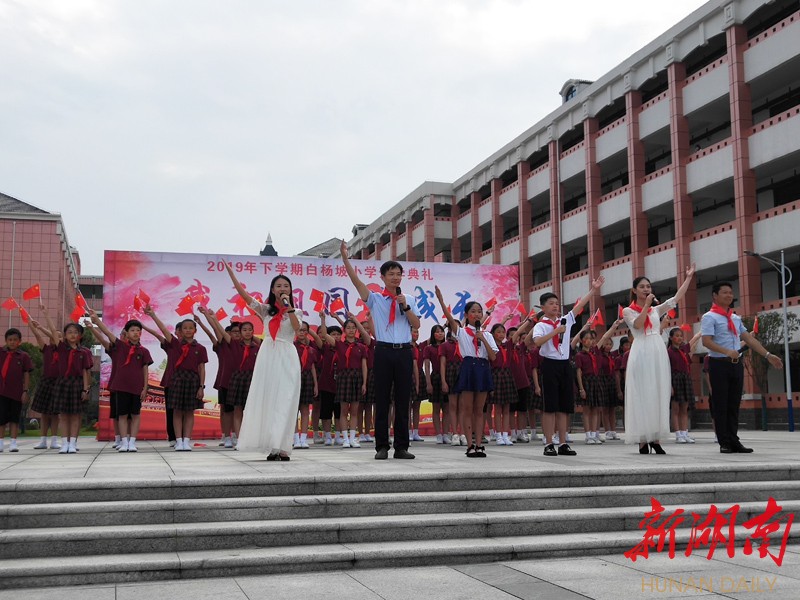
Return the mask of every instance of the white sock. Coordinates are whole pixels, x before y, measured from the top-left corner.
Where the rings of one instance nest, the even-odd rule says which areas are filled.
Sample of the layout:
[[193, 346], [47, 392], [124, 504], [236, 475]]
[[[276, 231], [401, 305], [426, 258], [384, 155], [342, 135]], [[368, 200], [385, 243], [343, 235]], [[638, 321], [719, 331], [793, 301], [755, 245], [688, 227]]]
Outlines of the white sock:
[[115, 443], [118, 444], [119, 444], [120, 440], [121, 440], [121, 436], [119, 435], [115, 435]]
[[305, 443], [307, 440], [307, 433], [303, 433], [301, 434], [300, 435], [300, 439], [301, 443]]
[[349, 429], [350, 438], [352, 441], [356, 441], [356, 430], [352, 429], [350, 431]]
[[135, 444], [135, 442], [136, 438], [131, 436], [131, 437], [128, 438], [129, 445], [131, 444]]
[[70, 444], [69, 443], [69, 438], [65, 437], [62, 437], [60, 442], [62, 446]]
[[295, 433], [294, 436], [294, 444], [298, 444], [300, 439], [300, 435], [299, 433]]
[[330, 432], [326, 432], [324, 433], [324, 437], [326, 440], [330, 440], [331, 438], [331, 434]]
[[[57, 443], [58, 441], [58, 436], [54, 435], [53, 434], [51, 441], [51, 443]], [[43, 439], [46, 439], [46, 435], [45, 438]]]
[[47, 441], [47, 436], [41, 436], [40, 443], [46, 445]]
[[190, 440], [190, 438], [186, 437], [184, 437], [183, 440], [184, 447], [187, 448], [191, 447]]
[[342, 435], [340, 431], [336, 431], [335, 438], [337, 442], [340, 442], [342, 438]]

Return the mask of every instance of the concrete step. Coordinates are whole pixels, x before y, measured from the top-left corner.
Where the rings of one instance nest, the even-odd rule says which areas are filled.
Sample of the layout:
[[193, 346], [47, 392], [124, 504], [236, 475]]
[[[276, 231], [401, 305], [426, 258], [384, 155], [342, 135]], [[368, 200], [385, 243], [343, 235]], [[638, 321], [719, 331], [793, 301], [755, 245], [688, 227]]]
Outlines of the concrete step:
[[[649, 502], [643, 507], [613, 507], [601, 508], [432, 514], [256, 521], [164, 524], [26, 529], [0, 531], [0, 559], [9, 559], [63, 556], [90, 556], [105, 553], [147, 554], [157, 549], [161, 552], [183, 552], [261, 547], [293, 547], [317, 544], [389, 543], [395, 540], [418, 540], [473, 539], [478, 546], [487, 538], [502, 536], [524, 536], [600, 532], [606, 533], [637, 530], [645, 512], [651, 508]], [[764, 513], [766, 502], [739, 502], [738, 523]], [[687, 517], [683, 527], [691, 526], [691, 513], [707, 514], [710, 505], [681, 503]], [[800, 500], [781, 501], [784, 514], [800, 510]], [[677, 506], [665, 506], [668, 514]]]
[[[622, 554], [642, 543], [642, 532], [638, 531], [588, 532], [525, 536], [429, 540], [310, 545], [294, 547], [266, 548], [219, 549], [141, 554], [108, 553], [85, 557], [70, 554], [62, 558], [19, 558], [0, 561], [0, 579], [5, 589], [199, 578], [223, 577], [363, 568], [458, 564], [604, 554]], [[677, 530], [676, 535], [676, 559], [683, 556], [682, 552], [689, 542], [689, 530]], [[748, 532], [737, 530], [736, 541], [738, 556]], [[694, 549], [692, 554], [707, 557], [708, 549]], [[796, 545], [799, 533], [793, 531], [790, 541]], [[724, 556], [725, 548], [720, 545], [715, 551]], [[768, 557], [761, 559], [772, 565], [772, 560]]]
[[[800, 499], [800, 480], [771, 483], [767, 488], [762, 482], [705, 483], [662, 485], [636, 485], [587, 488], [495, 489], [490, 490], [359, 494], [336, 494], [316, 496], [290, 496], [134, 501], [127, 499], [114, 501], [0, 505], [0, 529], [11, 530], [42, 528], [254, 521], [289, 519], [310, 519], [427, 514], [598, 508], [633, 506], [649, 506], [650, 498], [655, 496], [663, 504], [700, 504], [766, 501], [771, 495], [784, 501]], [[120, 491], [118, 497], [128, 494]]]
[[552, 470], [483, 470], [477, 463], [472, 470], [401, 473], [384, 472], [372, 473], [347, 473], [316, 475], [299, 474], [224, 478], [136, 479], [0, 480], [0, 505], [23, 505], [74, 502], [119, 501], [121, 497], [133, 501], [292, 496], [316, 496], [341, 494], [384, 493], [388, 494], [517, 489], [574, 488], [582, 487], [597, 488], [637, 485], [667, 485], [736, 482], [800, 481], [800, 467], [792, 464], [731, 464], [722, 469], [717, 465], [694, 464], [659, 466], [657, 457], [631, 455], [631, 466], [619, 467], [570, 468], [568, 461], [562, 460]]

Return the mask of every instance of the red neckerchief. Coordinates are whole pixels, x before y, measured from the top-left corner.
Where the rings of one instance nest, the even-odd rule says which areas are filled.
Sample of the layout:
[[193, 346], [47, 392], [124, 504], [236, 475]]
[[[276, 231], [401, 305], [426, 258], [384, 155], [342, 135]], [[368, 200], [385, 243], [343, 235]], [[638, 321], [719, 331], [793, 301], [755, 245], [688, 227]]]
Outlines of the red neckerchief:
[[130, 362], [137, 349], [137, 346], [130, 344], [130, 346], [126, 360], [124, 364], [124, 365], [128, 365]]
[[684, 361], [685, 364], [688, 370], [690, 363], [690, 361], [688, 355], [683, 351], [681, 347], [674, 347], [673, 345], [673, 349], [678, 352], [678, 353]]
[[[552, 343], [556, 350], [560, 352], [561, 336], [557, 335], [552, 338]], [[555, 329], [559, 326], [555, 322], [546, 318], [544, 318], [539, 321], [547, 324]]]
[[355, 347], [355, 342], [344, 342], [348, 345], [345, 351], [345, 368], [347, 369], [351, 368], [350, 365], [350, 358], [354, 345]]
[[271, 317], [270, 321], [268, 326], [270, 335], [274, 341], [276, 339], [277, 335], [283, 315], [289, 310], [289, 307], [284, 306], [279, 308], [277, 314]]
[[302, 354], [300, 358], [301, 362], [301, 366], [302, 370], [306, 370], [307, 363], [308, 359], [309, 348], [309, 344], [303, 344], [301, 341], [302, 349]]
[[[642, 312], [643, 308], [638, 306], [634, 300], [629, 306], [629, 308], [633, 309], [635, 312], [640, 313]], [[644, 330], [652, 329], [652, 323], [649, 317], [649, 311], [646, 317]]]
[[591, 360], [593, 368], [594, 373], [592, 374], [596, 375], [600, 375], [598, 368], [597, 358], [595, 354], [595, 353], [590, 350], [585, 350], [589, 356]]
[[475, 332], [467, 327], [465, 327], [465, 331], [466, 331], [468, 335], [472, 337], [473, 344], [475, 348], [476, 353], [476, 357], [478, 355], [479, 347], [479, 340], [477, 337]]
[[2, 369], [1, 375], [3, 380], [5, 381], [9, 367], [11, 359], [12, 353], [10, 350], [6, 350], [7, 354]]
[[711, 307], [710, 312], [723, 316], [727, 318], [728, 325], [728, 329], [735, 335], [737, 334], [737, 330], [735, 325], [732, 319], [732, 309], [729, 308], [727, 311], [715, 303], [713, 303]]
[[245, 344], [243, 343], [244, 348], [242, 361], [241, 362], [239, 368], [240, 372], [243, 369], [244, 365], [248, 358], [250, 353], [250, 345]]
[[503, 358], [502, 365], [502, 367], [508, 367], [509, 365], [508, 359], [507, 356], [507, 349], [503, 347], [500, 347], [499, 350]]
[[396, 316], [397, 301], [396, 303], [397, 296], [393, 295], [384, 288], [384, 289], [381, 293], [382, 296], [390, 298], [392, 301], [390, 307], [389, 321], [389, 325], [391, 325], [395, 322]]
[[78, 348], [72, 348], [70, 347], [67, 366], [66, 371], [66, 375], [69, 376], [71, 372], [71, 369], [73, 362], [74, 355], [78, 352]]
[[185, 360], [188, 355], [190, 347], [190, 343], [184, 343], [181, 348], [181, 354], [176, 362], [175, 366], [176, 368], [181, 365], [181, 363]]
[[54, 365], [58, 363], [59, 355], [57, 348], [58, 347], [53, 347], [55, 348], [53, 352], [52, 359], [52, 364]]
[[463, 361], [463, 357], [460, 351], [460, 349], [459, 345], [456, 340], [456, 342], [454, 342], [454, 353], [453, 357], [455, 360], [456, 356], [460, 361]]

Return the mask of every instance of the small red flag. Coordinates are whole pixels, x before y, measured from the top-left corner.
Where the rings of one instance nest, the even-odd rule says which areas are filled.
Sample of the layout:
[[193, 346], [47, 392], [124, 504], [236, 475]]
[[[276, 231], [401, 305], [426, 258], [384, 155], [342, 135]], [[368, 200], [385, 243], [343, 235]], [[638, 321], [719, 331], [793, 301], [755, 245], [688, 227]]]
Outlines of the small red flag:
[[40, 297], [40, 285], [37, 283], [32, 286], [23, 292], [22, 296], [23, 300], [28, 300], [35, 299]]
[[677, 311], [673, 308], [674, 309], [670, 309], [667, 313], [668, 318], [671, 319], [675, 319], [677, 315]]
[[599, 308], [598, 308], [593, 316], [593, 321], [595, 325], [602, 326], [606, 326], [606, 324], [603, 316]]
[[487, 300], [486, 305], [485, 307], [487, 311], [490, 311], [497, 305], [497, 301], [495, 297], [493, 297], [488, 301]]
[[30, 318], [28, 313], [23, 307], [19, 307], [20, 315], [23, 323], [25, 324], [29, 324]]
[[149, 305], [151, 300], [150, 295], [146, 294], [140, 287], [138, 295], [141, 300], [147, 305]]
[[[575, 302], [575, 305], [577, 305], [582, 299], [580, 296]], [[576, 314], [576, 316], [578, 316], [583, 313], [584, 309], [582, 307], [581, 311]]]
[[692, 332], [692, 327], [690, 324], [686, 323], [685, 323], [680, 326], [680, 329], [685, 332], [690, 333]]
[[528, 313], [527, 309], [525, 308], [523, 303], [519, 302], [516, 308], [516, 311], [520, 313], [523, 317], [527, 315]]
[[618, 304], [618, 319], [623, 319], [623, 306]]
[[10, 311], [18, 307], [18, 303], [16, 301], [13, 297], [9, 297], [2, 303], [2, 307]]
[[323, 303], [324, 302], [318, 301], [315, 305], [314, 310], [315, 314], [323, 311], [325, 307]]
[[331, 313], [335, 313], [346, 308], [343, 301], [340, 297], [333, 300], [330, 305], [329, 309]]
[[72, 312], [70, 316], [72, 322], [78, 322], [85, 314], [85, 309], [77, 305]]
[[753, 328], [753, 330], [752, 330], [754, 334], [758, 334], [759, 330], [758, 316], [757, 315], [754, 319]]
[[82, 295], [78, 294], [75, 299], [76, 305], [76, 307], [80, 307], [86, 310], [87, 306], [87, 305], [86, 301]]
[[176, 309], [176, 313], [180, 316], [184, 316], [192, 312], [195, 301], [192, 297], [187, 295], [187, 296], [183, 298]]
[[313, 288], [309, 296], [309, 297], [312, 302], [321, 303], [324, 301], [324, 293], [321, 291]]
[[139, 296], [137, 295], [138, 296], [134, 296], [133, 302], [133, 306], [134, 310], [139, 311], [141, 311], [143, 307], [142, 302]]
[[221, 308], [216, 311], [215, 316], [218, 321], [222, 321], [224, 319], [228, 316], [224, 308]]
[[530, 320], [535, 323], [538, 321], [537, 316], [536, 318], [537, 312], [535, 309], [533, 311], [532, 309], [528, 315], [529, 320]]

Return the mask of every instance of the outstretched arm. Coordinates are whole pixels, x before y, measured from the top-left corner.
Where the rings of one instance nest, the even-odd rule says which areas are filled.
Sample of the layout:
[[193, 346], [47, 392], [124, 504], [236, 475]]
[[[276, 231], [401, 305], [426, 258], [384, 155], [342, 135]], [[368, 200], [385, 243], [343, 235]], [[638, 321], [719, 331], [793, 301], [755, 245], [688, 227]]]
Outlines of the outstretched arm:
[[151, 328], [143, 324], [143, 330], [152, 335], [158, 340], [160, 344], [165, 343], [165, 339], [163, 335], [156, 329]]
[[619, 326], [623, 321], [622, 319], [617, 319], [612, 325], [603, 335], [597, 343], [597, 347], [602, 348], [602, 347], [606, 340], [610, 339], [611, 337], [616, 331]]
[[442, 309], [444, 315], [447, 320], [450, 331], [454, 336], [457, 333], [459, 326], [457, 322], [453, 317], [451, 311], [447, 307], [444, 300], [443, 296], [438, 286], [435, 286], [435, 294], [438, 301]]
[[151, 317], [158, 327], [164, 336], [164, 340], [167, 344], [171, 343], [174, 336], [170, 330], [166, 326], [157, 315], [152, 307], [148, 305], [143, 310], [144, 314], [146, 314]]
[[194, 313], [193, 318], [195, 322], [205, 333], [209, 338], [213, 345], [218, 343], [218, 339], [208, 326], [206, 326], [198, 316]]
[[320, 324], [317, 333], [318, 337], [325, 343], [331, 346], [335, 346], [335, 339], [327, 333], [327, 328], [325, 320], [325, 313], [321, 311], [319, 314], [320, 320]]
[[[90, 308], [89, 313], [91, 322], [97, 327], [108, 340], [108, 345], [112, 344], [116, 342], [117, 338], [114, 334], [100, 319], [94, 310]], [[107, 346], [103, 345], [105, 346], [107, 350]]]
[[61, 339], [62, 335], [60, 331], [56, 328], [45, 305], [41, 301], [39, 306], [45, 317], [46, 322], [49, 333], [50, 340], [53, 345], [57, 345]]
[[593, 295], [600, 290], [605, 280], [603, 276], [601, 276], [592, 281], [590, 289], [576, 304], [571, 311], [576, 318], [582, 311]]
[[359, 294], [359, 295], [364, 302], [368, 300], [370, 293], [367, 287], [360, 279], [350, 261], [347, 246], [344, 240], [343, 240], [340, 247], [340, 251], [343, 263], [346, 269], [351, 281]]
[[231, 266], [228, 262], [223, 260], [223, 263], [233, 283], [235, 288], [239, 294], [248, 306], [253, 302], [253, 298], [246, 290], [239, 281], [235, 275], [233, 270]]

